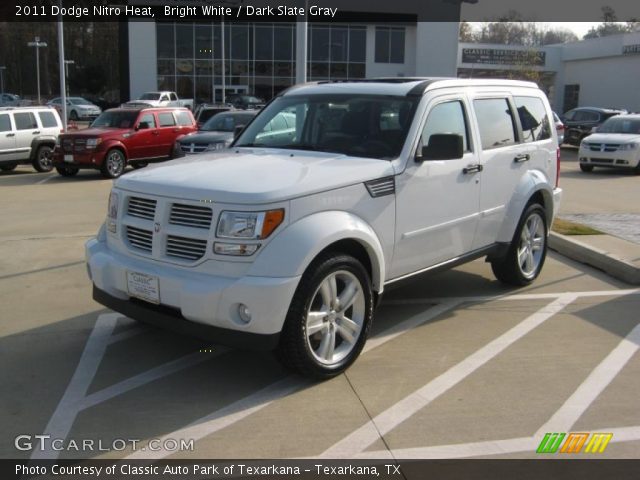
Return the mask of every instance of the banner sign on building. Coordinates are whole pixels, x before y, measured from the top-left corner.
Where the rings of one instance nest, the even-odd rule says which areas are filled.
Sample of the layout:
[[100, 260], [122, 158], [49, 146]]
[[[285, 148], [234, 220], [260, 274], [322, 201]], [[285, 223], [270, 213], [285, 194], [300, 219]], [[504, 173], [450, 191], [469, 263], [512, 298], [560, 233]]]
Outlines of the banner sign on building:
[[520, 50], [500, 49], [478, 48], [464, 48], [462, 51], [462, 63], [483, 64], [506, 65], [517, 65], [524, 64], [536, 66], [544, 66], [546, 61], [546, 52], [530, 50], [531, 51]]

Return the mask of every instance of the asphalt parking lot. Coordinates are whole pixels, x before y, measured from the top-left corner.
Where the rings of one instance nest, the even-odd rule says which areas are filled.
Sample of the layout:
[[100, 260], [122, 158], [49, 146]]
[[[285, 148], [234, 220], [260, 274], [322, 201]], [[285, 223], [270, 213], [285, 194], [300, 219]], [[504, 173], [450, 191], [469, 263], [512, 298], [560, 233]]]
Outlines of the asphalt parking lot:
[[[364, 354], [347, 373], [324, 383], [312, 383], [284, 372], [270, 355], [230, 350], [136, 324], [93, 303], [83, 260], [83, 245], [103, 222], [110, 182], [91, 170], [69, 179], [20, 167], [14, 172], [0, 175], [0, 226], [0, 356], [1, 458], [280, 458], [303, 457], [352, 458], [429, 458], [458, 457], [531, 458], [546, 432], [606, 432], [614, 434], [604, 453], [579, 455], [602, 458], [637, 458], [640, 451], [640, 409], [636, 408], [640, 383], [640, 290], [551, 252], [541, 276], [530, 288], [510, 290], [495, 281], [487, 264], [479, 261], [386, 293]], [[16, 436], [40, 434], [78, 442], [94, 440], [93, 450], [16, 449]], [[615, 203], [615, 195], [629, 200], [632, 174], [604, 173], [600, 185], [613, 185], [603, 201]], [[569, 199], [583, 195], [570, 185], [582, 180], [570, 173], [578, 167], [567, 157], [563, 181]], [[192, 442], [192, 449], [176, 450], [172, 441]], [[140, 440], [135, 452], [130, 441], [121, 450], [122, 440]]]

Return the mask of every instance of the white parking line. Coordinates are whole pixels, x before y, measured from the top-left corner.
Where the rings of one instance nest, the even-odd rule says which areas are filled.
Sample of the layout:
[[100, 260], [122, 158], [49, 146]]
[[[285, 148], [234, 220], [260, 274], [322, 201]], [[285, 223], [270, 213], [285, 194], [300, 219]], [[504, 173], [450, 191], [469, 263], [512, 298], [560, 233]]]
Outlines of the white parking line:
[[[100, 315], [90, 335], [73, 376], [62, 398], [42, 434], [49, 435], [54, 439], [66, 438], [75, 420], [82, 400], [85, 396], [105, 353], [109, 339], [116, 325], [117, 319], [122, 315], [115, 313]], [[51, 449], [51, 443], [45, 449], [35, 450], [31, 456], [33, 460], [55, 459], [60, 455], [58, 451]]]
[[640, 323], [621, 341], [618, 345], [589, 375], [586, 379], [553, 416], [536, 433], [535, 438], [547, 432], [563, 432], [568, 431], [618, 374], [638, 350], [640, 343]]
[[372, 421], [376, 428], [372, 430], [371, 425], [366, 424], [335, 444], [320, 455], [321, 458], [350, 458], [364, 450], [378, 439], [379, 435], [384, 435], [412, 416], [448, 390], [459, 383], [467, 377], [525, 335], [562, 310], [576, 298], [574, 294], [568, 293], [560, 296], [555, 300], [530, 316], [511, 329], [489, 343], [416, 391], [378, 415]]
[[54, 178], [57, 178], [57, 176], [49, 174], [46, 178], [45, 178], [35, 183], [38, 185], [43, 184]]

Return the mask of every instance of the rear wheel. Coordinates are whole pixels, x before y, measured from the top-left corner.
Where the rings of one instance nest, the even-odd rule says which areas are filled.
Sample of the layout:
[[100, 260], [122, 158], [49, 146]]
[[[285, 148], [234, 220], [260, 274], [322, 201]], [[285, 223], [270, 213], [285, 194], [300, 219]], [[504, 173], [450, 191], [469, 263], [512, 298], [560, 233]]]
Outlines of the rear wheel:
[[79, 169], [76, 167], [66, 166], [62, 166], [60, 167], [55, 167], [57, 172], [62, 176], [65, 177], [70, 177], [74, 176], [78, 173]]
[[304, 375], [320, 379], [330, 378], [346, 370], [359, 355], [366, 341], [373, 315], [373, 293], [368, 273], [359, 261], [350, 256], [334, 252], [327, 252], [319, 257], [308, 267], [299, 284], [291, 304], [282, 332], [277, 354], [281, 362], [287, 367]]
[[35, 170], [39, 172], [50, 172], [53, 168], [52, 157], [53, 151], [51, 147], [46, 145], [41, 145], [38, 149], [32, 164]]
[[3, 171], [10, 171], [14, 170], [17, 166], [17, 164], [6, 164], [4, 165], [0, 165], [0, 170]]
[[183, 157], [186, 155], [185, 154], [182, 150], [179, 142], [175, 142], [172, 148], [170, 155], [170, 159], [174, 159]]
[[534, 203], [528, 206], [522, 216], [506, 255], [502, 258], [491, 262], [492, 269], [497, 279], [504, 283], [519, 286], [529, 285], [539, 274], [545, 261], [547, 250], [547, 228], [546, 215], [542, 206]]
[[103, 164], [101, 170], [104, 177], [113, 179], [119, 177], [124, 172], [126, 161], [124, 154], [120, 150], [114, 149], [110, 149], [107, 153], [104, 159]]
[[583, 164], [585, 163], [580, 163], [580, 168], [582, 172], [588, 173], [593, 171], [594, 167], [593, 165]]
[[69, 115], [69, 119], [73, 121], [77, 121], [79, 117], [78, 116], [77, 112], [74, 110], [72, 110]]

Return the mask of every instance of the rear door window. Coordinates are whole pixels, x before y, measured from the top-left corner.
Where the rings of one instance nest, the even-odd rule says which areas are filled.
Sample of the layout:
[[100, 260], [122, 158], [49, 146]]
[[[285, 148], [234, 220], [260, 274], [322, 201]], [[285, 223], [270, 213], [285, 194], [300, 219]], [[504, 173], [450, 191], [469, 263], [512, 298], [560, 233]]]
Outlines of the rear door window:
[[169, 127], [174, 126], [176, 125], [174, 117], [172, 113], [170, 112], [164, 112], [158, 114], [159, 126], [162, 127]]
[[509, 103], [508, 98], [489, 98], [487, 99], [475, 99], [474, 103], [481, 140], [483, 150], [487, 150], [515, 144], [517, 140], [515, 124]]
[[0, 132], [4, 132], [11, 131], [12, 129], [9, 114], [0, 114]]
[[14, 116], [15, 121], [17, 130], [23, 130], [34, 129], [38, 128], [35, 116], [32, 112], [26, 112], [22, 113], [15, 113]]
[[523, 133], [523, 141], [527, 143], [551, 138], [551, 131], [550, 122], [544, 105], [541, 99], [536, 97], [515, 96], [514, 98]]

